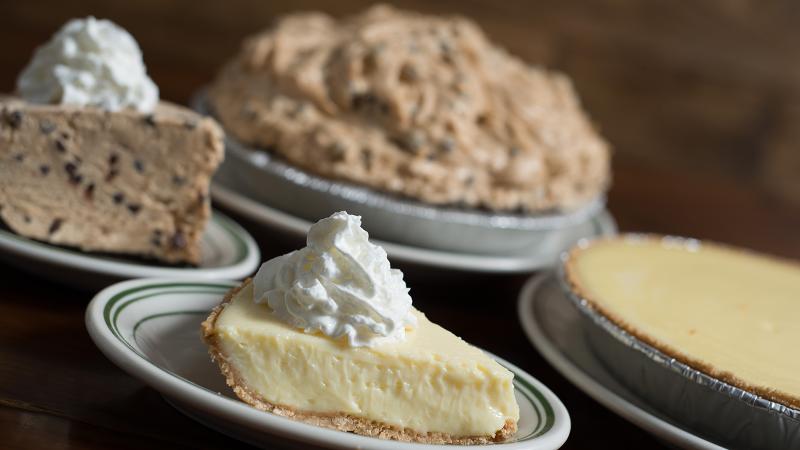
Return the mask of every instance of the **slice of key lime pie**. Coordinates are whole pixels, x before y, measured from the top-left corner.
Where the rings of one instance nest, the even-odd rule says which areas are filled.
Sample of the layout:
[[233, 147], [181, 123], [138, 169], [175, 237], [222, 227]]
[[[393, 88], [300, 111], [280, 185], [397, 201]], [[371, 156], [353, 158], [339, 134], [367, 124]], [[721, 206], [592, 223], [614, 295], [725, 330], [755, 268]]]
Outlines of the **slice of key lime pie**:
[[800, 340], [800, 265], [748, 251], [686, 239], [631, 236], [599, 240], [572, 250], [565, 265], [565, 276], [573, 291], [617, 325], [670, 356], [699, 370], [733, 385], [794, 408], [800, 408], [800, 361], [794, 348]]
[[309, 231], [306, 247], [265, 262], [255, 277], [232, 290], [201, 326], [212, 356], [238, 397], [256, 408], [312, 424], [382, 438], [430, 443], [477, 444], [504, 441], [515, 433], [519, 412], [514, 393], [512, 373], [471, 345], [427, 319], [424, 314], [414, 309], [401, 271], [391, 268], [384, 249], [368, 242], [368, 234], [360, 226], [360, 217], [340, 212], [316, 223]]

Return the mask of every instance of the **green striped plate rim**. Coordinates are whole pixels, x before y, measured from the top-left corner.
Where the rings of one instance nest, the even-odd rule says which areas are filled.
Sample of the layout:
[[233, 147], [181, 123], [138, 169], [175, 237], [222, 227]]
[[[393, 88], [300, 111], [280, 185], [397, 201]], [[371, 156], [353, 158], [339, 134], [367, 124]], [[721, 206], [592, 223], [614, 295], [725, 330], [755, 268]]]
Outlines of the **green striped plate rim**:
[[[167, 282], [138, 286], [120, 292], [111, 297], [105, 305], [103, 311], [103, 318], [106, 325], [115, 337], [129, 349], [150, 364], [178, 379], [209, 392], [216, 393], [203, 386], [156, 365], [120, 332], [118, 321], [123, 311], [134, 303], [164, 295], [175, 294], [209, 294], [222, 296], [237, 283], [222, 282]], [[537, 425], [523, 436], [517, 436], [509, 442], [520, 442], [536, 438], [548, 432], [553, 426], [555, 422], [555, 414], [552, 406], [541, 391], [528, 381], [518, 368], [507, 365], [502, 361], [497, 361], [515, 375], [513, 382], [516, 390], [529, 402], [537, 418]], [[164, 311], [143, 316], [134, 324], [130, 337], [136, 342], [136, 334], [140, 326], [145, 323], [159, 318], [182, 315], [191, 315], [200, 318], [208, 314], [210, 310], [200, 310], [181, 309], [173, 311]]]

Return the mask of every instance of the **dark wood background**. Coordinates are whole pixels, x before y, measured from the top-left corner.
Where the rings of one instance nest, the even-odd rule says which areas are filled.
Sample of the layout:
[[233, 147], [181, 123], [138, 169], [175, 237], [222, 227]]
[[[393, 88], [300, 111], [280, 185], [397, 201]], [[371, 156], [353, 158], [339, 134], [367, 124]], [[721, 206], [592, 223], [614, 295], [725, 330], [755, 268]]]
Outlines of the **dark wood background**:
[[[482, 0], [429, 2], [409, 0], [396, 5], [434, 13], [459, 13], [477, 20], [493, 39], [529, 62], [563, 70], [573, 78], [585, 106], [615, 149], [615, 182], [610, 194], [610, 208], [624, 230], [672, 233], [717, 240], [800, 259], [800, 56], [800, 3], [789, 1], [724, 0], [578, 1], [516, 2]], [[182, 448], [186, 447], [231, 448], [242, 445], [195, 423], [173, 410], [154, 392], [109, 363], [91, 343], [83, 327], [83, 310], [91, 294], [56, 285], [20, 271], [12, 265], [0, 266], [0, 446], [11, 448]], [[194, 92], [212, 79], [219, 65], [236, 51], [243, 37], [268, 25], [276, 15], [299, 9], [321, 9], [338, 16], [362, 10], [369, 2], [349, 0], [335, 2], [230, 0], [223, 1], [157, 0], [121, 1], [82, 0], [69, 2], [0, 0], [0, 92], [12, 92], [17, 74], [28, 61], [33, 50], [69, 18], [90, 15], [113, 20], [130, 31], [141, 44], [148, 69], [165, 99], [185, 103]], [[656, 440], [596, 404], [554, 372], [528, 344], [516, 319], [515, 300], [522, 277], [498, 277], [465, 286], [455, 280], [437, 284], [410, 281], [417, 305], [436, 320], [469, 340], [521, 365], [554, 389], [571, 410], [574, 430], [565, 448], [656, 448]], [[264, 233], [256, 235], [267, 257], [279, 245]], [[493, 299], [493, 310], [486, 311], [485, 299]]]
[[[800, 58], [796, 49], [800, 38], [800, 3], [787, 0], [653, 0], [641, 2], [619, 0], [524, 2], [476, 0], [466, 1], [449, 0], [434, 2], [412, 0], [395, 3], [399, 6], [437, 13], [459, 13], [477, 20], [490, 37], [527, 61], [563, 70], [574, 79], [585, 105], [622, 158], [667, 166], [679, 171], [720, 174], [800, 205], [800, 130]], [[274, 16], [296, 10], [322, 9], [338, 16], [356, 12], [368, 5], [368, 1], [348, 0], [335, 2], [232, 0], [223, 1], [159, 0], [118, 1], [86, 0], [65, 2], [4, 0], [0, 22], [6, 42], [0, 55], [0, 90], [11, 91], [17, 74], [28, 60], [33, 49], [69, 18], [90, 15], [113, 19], [139, 39], [150, 73], [167, 99], [185, 102], [197, 87], [210, 81], [220, 64], [236, 51], [242, 38], [270, 23]]]

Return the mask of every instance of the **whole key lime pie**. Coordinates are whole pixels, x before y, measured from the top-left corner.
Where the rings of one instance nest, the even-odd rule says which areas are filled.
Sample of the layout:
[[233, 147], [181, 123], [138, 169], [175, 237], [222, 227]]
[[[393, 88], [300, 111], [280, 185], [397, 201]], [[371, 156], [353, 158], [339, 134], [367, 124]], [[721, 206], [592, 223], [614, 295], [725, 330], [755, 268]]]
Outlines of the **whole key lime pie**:
[[479, 350], [431, 321], [414, 308], [401, 272], [391, 268], [384, 249], [368, 242], [368, 234], [360, 226], [360, 218], [340, 211], [316, 223], [309, 231], [306, 247], [265, 262], [254, 278], [233, 289], [202, 325], [203, 337], [228, 383], [239, 398], [257, 408], [311, 424], [382, 438], [440, 444], [478, 444], [504, 441], [516, 432], [519, 409], [514, 397], [513, 374]]
[[618, 326], [670, 356], [707, 374], [776, 402], [795, 408], [800, 408], [800, 361], [794, 348], [800, 340], [800, 265], [748, 251], [686, 239], [634, 236], [599, 240], [572, 251], [565, 266], [566, 279], [576, 293]]

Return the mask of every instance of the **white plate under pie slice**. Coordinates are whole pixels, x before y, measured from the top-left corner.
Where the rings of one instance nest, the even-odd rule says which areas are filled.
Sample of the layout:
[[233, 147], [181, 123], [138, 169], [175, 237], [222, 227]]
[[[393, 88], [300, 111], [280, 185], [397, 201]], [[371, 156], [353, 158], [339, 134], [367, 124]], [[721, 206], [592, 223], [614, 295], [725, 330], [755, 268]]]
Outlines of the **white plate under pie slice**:
[[581, 328], [581, 314], [565, 296], [553, 274], [546, 272], [533, 277], [527, 282], [519, 296], [518, 311], [522, 327], [533, 345], [551, 365], [578, 388], [607, 408], [637, 426], [665, 441], [678, 447], [708, 450], [720, 450], [724, 448], [696, 434], [670, 419], [631, 392], [611, 375], [592, 351]]
[[233, 279], [243, 278], [253, 273], [260, 263], [261, 259], [259, 248], [250, 234], [233, 220], [218, 212], [213, 211], [202, 239], [202, 261], [198, 267], [174, 267], [148, 261], [80, 251], [30, 239], [0, 228], [0, 259], [39, 275], [71, 285], [96, 289], [121, 280], [148, 277], [177, 277], [194, 280]]
[[[235, 283], [227, 281], [206, 282], [157, 279], [145, 279], [123, 282], [105, 289], [95, 296], [87, 309], [86, 322], [89, 333], [102, 352], [121, 368], [162, 393], [165, 399], [188, 416], [214, 429], [251, 444], [263, 446], [287, 441], [330, 448], [395, 449], [451, 449], [476, 447], [426, 445], [378, 439], [314, 426], [258, 410], [238, 400], [226, 385], [216, 365], [211, 362], [205, 345], [200, 339], [200, 324]], [[515, 394], [520, 407], [520, 416], [517, 435], [503, 444], [493, 444], [490, 448], [540, 450], [560, 448], [570, 432], [570, 419], [564, 406], [554, 394], [537, 380], [512, 364], [495, 357], [498, 362], [514, 373]]]
[[[504, 274], [527, 273], [549, 267], [556, 263], [561, 253], [582, 238], [613, 235], [617, 230], [615, 221], [605, 209], [594, 216], [573, 236], [555, 236], [555, 244], [545, 245], [526, 254], [511, 255], [505, 256], [469, 254], [424, 248], [371, 239], [372, 242], [384, 248], [393, 264], [412, 265], [463, 272]], [[269, 229], [277, 230], [296, 237], [304, 242], [308, 231], [312, 223], [279, 210], [252, 199], [226, 186], [215, 180], [211, 188], [212, 199], [218, 204]]]

